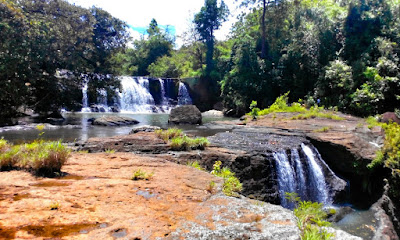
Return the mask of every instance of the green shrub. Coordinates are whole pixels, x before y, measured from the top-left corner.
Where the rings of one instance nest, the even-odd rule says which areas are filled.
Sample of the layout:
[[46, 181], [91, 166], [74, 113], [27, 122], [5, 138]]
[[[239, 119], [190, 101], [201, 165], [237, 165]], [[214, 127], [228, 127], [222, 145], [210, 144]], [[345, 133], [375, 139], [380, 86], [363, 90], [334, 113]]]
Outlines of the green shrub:
[[252, 101], [252, 103], [251, 103], [249, 108], [251, 109], [250, 115], [251, 115], [253, 119], [256, 119], [259, 115], [260, 110], [261, 109], [257, 108], [257, 101]]
[[149, 180], [153, 177], [154, 173], [148, 173], [142, 170], [143, 169], [139, 169], [135, 171], [131, 179], [132, 180]]
[[239, 194], [238, 193], [242, 191], [243, 187], [239, 180], [232, 171], [228, 168], [227, 167], [221, 168], [222, 162], [217, 160], [214, 164], [213, 169], [210, 173], [216, 176], [221, 177], [224, 179], [223, 188], [222, 190], [225, 195], [230, 196], [239, 196]]
[[286, 198], [296, 204], [296, 208], [293, 210], [295, 215], [297, 218], [297, 224], [301, 232], [301, 240], [328, 240], [332, 238], [333, 234], [329, 233], [325, 230], [320, 227], [330, 226], [330, 223], [326, 221], [327, 213], [323, 209], [322, 203], [313, 202], [309, 201], [303, 201], [298, 197], [297, 193], [286, 193]]
[[308, 110], [299, 103], [292, 103], [289, 107], [288, 102], [288, 96], [290, 92], [288, 92], [278, 97], [272, 105], [268, 108], [259, 111], [259, 115], [266, 115], [270, 113], [283, 112], [305, 112]]

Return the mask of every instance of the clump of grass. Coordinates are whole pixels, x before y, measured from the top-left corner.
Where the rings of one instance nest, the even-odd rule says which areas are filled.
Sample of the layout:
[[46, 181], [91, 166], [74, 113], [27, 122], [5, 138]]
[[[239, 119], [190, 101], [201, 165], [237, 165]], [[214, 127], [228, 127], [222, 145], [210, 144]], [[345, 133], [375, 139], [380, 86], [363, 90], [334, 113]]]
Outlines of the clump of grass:
[[70, 150], [66, 147], [59, 141], [48, 142], [41, 140], [35, 141], [31, 143], [27, 144], [16, 145], [12, 146], [2, 140], [0, 145], [4, 146], [0, 152], [0, 166], [2, 169], [7, 168], [19, 167], [23, 169], [35, 171], [38, 174], [52, 174], [55, 172], [60, 172], [61, 168], [67, 160], [70, 154]]
[[170, 142], [171, 149], [177, 151], [185, 151], [194, 150], [196, 149], [203, 150], [209, 145], [209, 141], [205, 138], [204, 137], [196, 138], [191, 138], [184, 134], [182, 130], [180, 129], [174, 128], [170, 128], [172, 129], [164, 130], [156, 130], [155, 132], [158, 137], [162, 139], [166, 142]]
[[178, 137], [180, 137], [184, 135], [182, 130], [177, 128], [170, 128], [166, 130], [159, 129], [161, 130], [155, 130], [155, 134], [160, 138], [167, 142], [171, 139]]
[[207, 191], [210, 193], [214, 193], [215, 191], [215, 189], [216, 185], [214, 181], [210, 181], [209, 185], [207, 187]]
[[330, 126], [327, 126], [314, 130], [314, 132], [326, 132], [330, 130], [332, 128]]
[[153, 172], [151, 173], [146, 173], [148, 172], [141, 170], [143, 169], [139, 169], [134, 172], [132, 177], [131, 180], [136, 180], [134, 181], [141, 180], [149, 180], [153, 177], [154, 173]]
[[189, 166], [197, 169], [200, 170], [204, 171], [205, 169], [201, 167], [201, 166], [198, 161], [191, 161], [187, 163], [187, 166]]
[[114, 149], [105, 149], [105, 153], [110, 154], [114, 153], [117, 151]]
[[221, 177], [224, 179], [223, 188], [222, 190], [225, 195], [230, 196], [234, 196], [236, 197], [240, 195], [238, 193], [242, 191], [243, 187], [239, 180], [235, 175], [229, 168], [225, 167], [221, 168], [222, 162], [220, 161], [216, 161], [213, 166], [213, 170], [210, 173], [216, 176]]
[[303, 201], [298, 197], [296, 193], [286, 193], [286, 198], [295, 203], [297, 207], [294, 209], [294, 213], [297, 218], [297, 224], [301, 232], [301, 239], [314, 240], [312, 239], [321, 240], [328, 240], [332, 238], [333, 234], [328, 232], [320, 227], [325, 227], [330, 225], [330, 223], [326, 221], [327, 214], [322, 208], [322, 203], [313, 202], [309, 201]]
[[8, 145], [8, 147], [1, 150], [0, 151], [0, 169], [3, 170], [8, 170], [14, 168], [18, 161], [20, 156], [20, 146], [14, 146]]
[[23, 160], [19, 162], [21, 162], [23, 166], [32, 170], [38, 173], [47, 173], [60, 172], [61, 168], [66, 162], [70, 154], [70, 150], [65, 147], [60, 141], [49, 142], [43, 141], [37, 141], [25, 145], [20, 148], [23, 153]]
[[51, 211], [52, 210], [57, 210], [61, 208], [61, 204], [58, 202], [52, 202], [49, 207]]
[[311, 107], [307, 112], [300, 114], [297, 115], [291, 118], [293, 120], [303, 120], [313, 118], [323, 118], [335, 120], [343, 120], [345, 119], [332, 112], [327, 112], [321, 107]]
[[174, 150], [178, 151], [185, 150], [196, 150], [194, 149], [204, 150], [206, 146], [210, 145], [209, 144], [209, 142], [206, 138], [200, 137], [202, 138], [191, 138], [185, 135], [184, 136], [178, 137], [171, 139], [171, 149]]

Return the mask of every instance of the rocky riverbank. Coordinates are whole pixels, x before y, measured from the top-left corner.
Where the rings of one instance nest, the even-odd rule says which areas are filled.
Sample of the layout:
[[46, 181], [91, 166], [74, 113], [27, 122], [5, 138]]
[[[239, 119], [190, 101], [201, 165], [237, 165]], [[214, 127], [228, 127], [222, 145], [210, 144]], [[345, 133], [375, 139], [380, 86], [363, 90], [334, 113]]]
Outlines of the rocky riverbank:
[[[37, 178], [26, 172], [16, 171], [0, 172], [0, 208], [1, 218], [0, 235], [2, 239], [25, 238], [102, 239], [277, 239], [299, 239], [299, 233], [293, 213], [279, 206], [248, 199], [243, 197], [239, 198], [226, 197], [221, 194], [221, 179], [199, 170], [167, 161], [161, 157], [141, 156], [130, 153], [74, 153], [63, 169], [63, 176], [55, 179]], [[138, 169], [153, 173], [152, 180], [131, 181], [132, 173]], [[359, 239], [338, 230], [336, 239]], [[213, 190], [209, 187], [211, 180], [217, 184]]]

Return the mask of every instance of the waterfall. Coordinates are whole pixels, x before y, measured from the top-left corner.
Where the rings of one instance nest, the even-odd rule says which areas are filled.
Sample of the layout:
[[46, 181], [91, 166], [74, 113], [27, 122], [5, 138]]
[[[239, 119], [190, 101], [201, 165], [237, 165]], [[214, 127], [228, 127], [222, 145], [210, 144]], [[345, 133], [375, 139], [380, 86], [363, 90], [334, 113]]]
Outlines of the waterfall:
[[88, 91], [88, 82], [87, 78], [84, 78], [83, 83], [82, 89], [82, 93], [83, 97], [82, 98], [82, 107], [81, 112], [89, 112], [91, 111], [89, 107], [87, 91]]
[[160, 85], [161, 99], [161, 105], [166, 105], [168, 104], [168, 100], [166, 96], [166, 93], [164, 83], [164, 79], [163, 81], [160, 77], [159, 80]]
[[[112, 89], [97, 88], [97, 101], [89, 103], [88, 98], [88, 87], [89, 79], [86, 75], [82, 74], [83, 83], [82, 90], [82, 112], [117, 112], [140, 113], [169, 113], [172, 106], [179, 105], [185, 105], [192, 104], [192, 100], [184, 83], [180, 82], [178, 83], [172, 79], [150, 79], [143, 77], [133, 77], [127, 76], [119, 77], [121, 88], [112, 90]], [[117, 91], [114, 97], [108, 96], [109, 91]], [[99, 74], [98, 79], [104, 79]]]
[[192, 104], [192, 100], [186, 87], [184, 83], [183, 82], [179, 82], [178, 99], [178, 105], [190, 105]]
[[[288, 208], [292, 208], [295, 206], [285, 198], [285, 192], [296, 192], [302, 200], [312, 201], [327, 204], [331, 204], [331, 199], [323, 170], [323, 166], [326, 166], [325, 162], [322, 160], [317, 150], [302, 143], [301, 148], [302, 155], [297, 149], [291, 149], [290, 154], [291, 155], [290, 162], [286, 152], [282, 150], [273, 153], [273, 156], [276, 161], [276, 168], [278, 179], [278, 186], [282, 206]], [[325, 169], [335, 175], [328, 167]], [[302, 159], [300, 155], [304, 156]]]
[[301, 145], [301, 146], [309, 161], [307, 161], [308, 166], [310, 171], [309, 172], [309, 181], [311, 185], [311, 190], [313, 190], [313, 195], [315, 196], [315, 200], [322, 203], [328, 203], [330, 199], [329, 200], [329, 195], [326, 182], [325, 179], [321, 166], [317, 161], [317, 160], [320, 162], [324, 161], [320, 158], [319, 153], [318, 154], [314, 154], [313, 150], [308, 146], [304, 144]]
[[97, 104], [100, 111], [101, 112], [108, 112], [109, 110], [107, 100], [107, 92], [106, 90], [102, 88], [97, 90]]
[[289, 161], [285, 152], [284, 151], [281, 151], [273, 153], [273, 155], [276, 160], [277, 169], [278, 181], [279, 190], [281, 198], [281, 205], [284, 207], [289, 208], [293, 207], [293, 203], [290, 203], [285, 197], [285, 193], [287, 192], [289, 193], [296, 192], [296, 184], [294, 171]]
[[149, 91], [149, 80], [141, 77], [137, 78], [131, 77], [121, 77], [122, 92], [119, 94], [120, 98], [121, 112], [136, 112], [145, 113], [152, 112], [153, 110], [152, 106], [154, 106], [154, 100], [152, 96]]

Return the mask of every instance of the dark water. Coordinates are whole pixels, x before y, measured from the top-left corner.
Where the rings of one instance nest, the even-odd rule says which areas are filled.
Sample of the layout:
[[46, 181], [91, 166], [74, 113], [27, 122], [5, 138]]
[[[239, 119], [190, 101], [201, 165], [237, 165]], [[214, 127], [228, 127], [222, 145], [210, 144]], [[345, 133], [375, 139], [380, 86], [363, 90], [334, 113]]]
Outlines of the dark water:
[[[44, 134], [40, 137], [47, 140], [56, 140], [61, 139], [65, 142], [81, 141], [93, 137], [107, 137], [119, 135], [125, 135], [129, 133], [133, 127], [136, 127], [146, 125], [158, 126], [162, 128], [175, 127], [181, 128], [187, 133], [199, 136], [211, 136], [218, 132], [224, 131], [226, 129], [219, 127], [211, 126], [210, 122], [221, 120], [233, 120], [232, 118], [218, 117], [211, 118], [209, 117], [203, 117], [203, 125], [179, 125], [177, 126], [168, 124], [168, 114], [140, 114], [118, 113], [66, 113], [62, 115], [67, 119], [60, 126], [53, 129], [49, 129], [47, 128], [43, 130]], [[105, 115], [115, 115], [134, 118], [140, 122], [138, 125], [110, 127], [98, 126], [93, 126], [87, 119], [100, 117]], [[25, 129], [1, 131], [0, 128], [0, 138], [2, 137], [7, 140], [15, 143], [28, 142], [37, 139], [41, 131], [32, 127], [31, 129]]]

